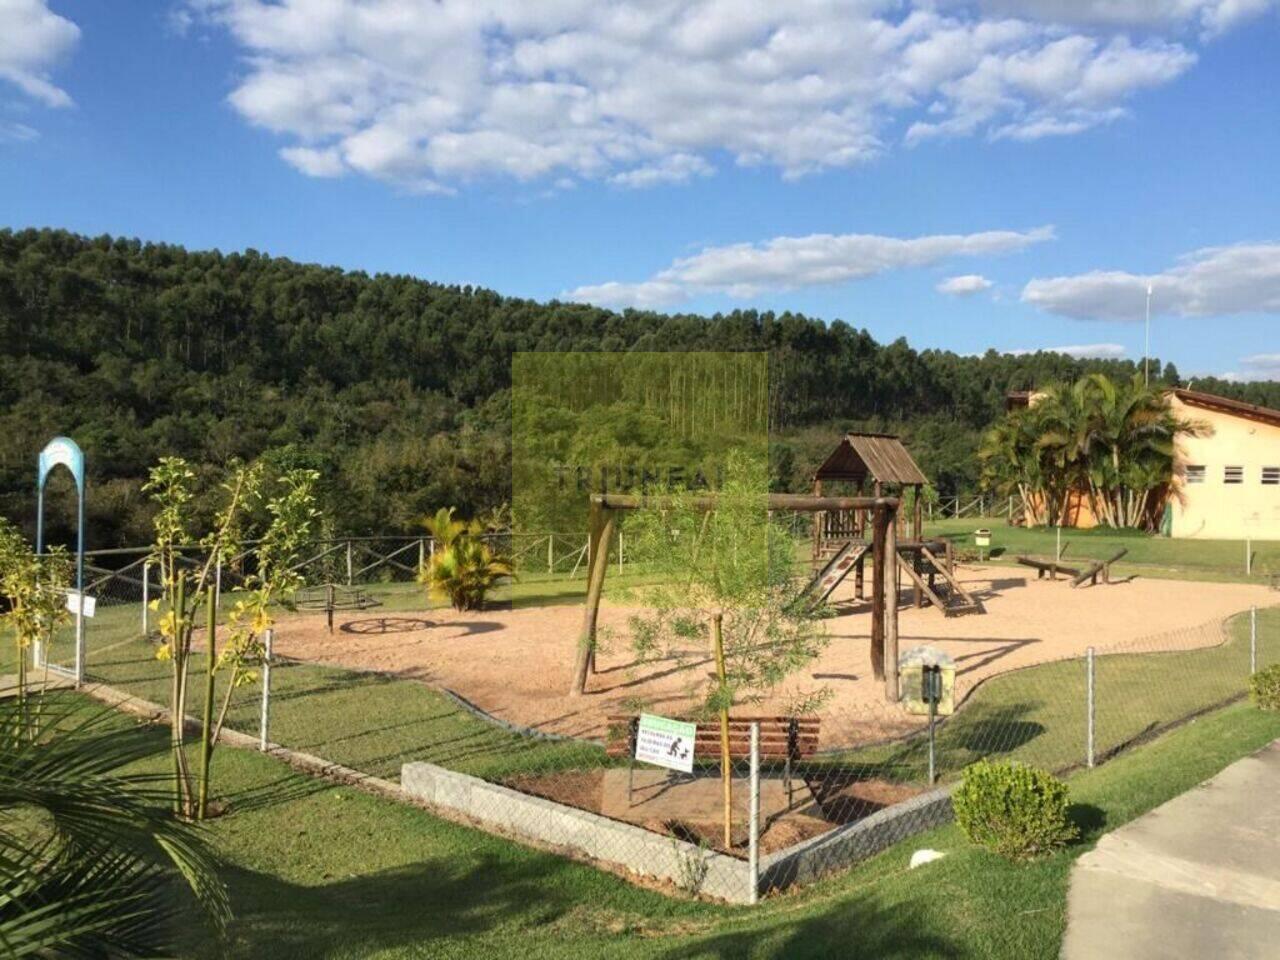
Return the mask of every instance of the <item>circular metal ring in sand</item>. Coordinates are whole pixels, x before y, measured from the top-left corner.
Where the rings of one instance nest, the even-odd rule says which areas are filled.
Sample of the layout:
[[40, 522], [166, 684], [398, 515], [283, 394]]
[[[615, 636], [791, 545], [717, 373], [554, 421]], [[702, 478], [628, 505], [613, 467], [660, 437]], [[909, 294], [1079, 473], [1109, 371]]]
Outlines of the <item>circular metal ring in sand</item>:
[[412, 617], [374, 617], [344, 622], [339, 628], [342, 632], [350, 634], [377, 635], [396, 634], [418, 632], [429, 629], [433, 624], [429, 620]]

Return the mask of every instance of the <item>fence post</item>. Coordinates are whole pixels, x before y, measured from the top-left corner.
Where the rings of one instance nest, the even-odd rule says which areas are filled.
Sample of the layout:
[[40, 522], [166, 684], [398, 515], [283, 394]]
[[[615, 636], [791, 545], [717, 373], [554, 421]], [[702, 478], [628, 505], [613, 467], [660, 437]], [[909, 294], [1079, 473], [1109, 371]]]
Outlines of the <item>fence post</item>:
[[549, 575], [554, 571], [554, 533], [549, 533], [548, 538], [547, 559]]
[[1245, 552], [1245, 571], [1247, 576], [1252, 576], [1252, 559], [1251, 538], [1247, 538], [1245, 542], [1246, 549]]
[[423, 570], [425, 565], [425, 540], [420, 538], [418, 542], [418, 570], [420, 574]]
[[142, 635], [144, 638], [148, 635], [149, 629], [149, 579], [150, 563], [144, 560], [142, 571], [142, 610], [141, 617]]
[[1257, 609], [1255, 605], [1250, 611], [1250, 677], [1257, 672]]
[[758, 902], [759, 892], [759, 822], [760, 800], [760, 728], [758, 722], [752, 722], [750, 728], [750, 773], [749, 796], [749, 847], [748, 856], [750, 889], [749, 894], [749, 901], [752, 905]]
[[1087, 733], [1086, 759], [1087, 765], [1090, 769], [1095, 766], [1095, 725], [1096, 713], [1095, 690], [1095, 654], [1094, 647], [1090, 646], [1086, 652], [1086, 685]]
[[352, 544], [351, 540], [347, 540], [346, 547], [346, 577], [348, 586], [352, 585], [353, 579], [353, 557]]
[[620, 576], [623, 572], [624, 568], [623, 551], [624, 548], [623, 533], [620, 527], [618, 533], [618, 568]]
[[262, 693], [259, 742], [260, 750], [265, 752], [268, 748], [269, 738], [269, 714], [273, 637], [274, 631], [271, 627], [264, 632], [264, 656], [262, 668]]

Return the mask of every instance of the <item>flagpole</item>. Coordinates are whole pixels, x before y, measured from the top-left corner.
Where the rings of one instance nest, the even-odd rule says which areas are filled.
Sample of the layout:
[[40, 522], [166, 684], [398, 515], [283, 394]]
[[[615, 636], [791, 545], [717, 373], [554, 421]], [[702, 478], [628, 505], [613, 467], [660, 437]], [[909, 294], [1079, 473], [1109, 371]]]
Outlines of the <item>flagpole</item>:
[[1153, 289], [1149, 282], [1146, 292], [1145, 346], [1144, 353], [1144, 377], [1145, 385], [1149, 387], [1150, 333], [1150, 314], [1151, 300]]

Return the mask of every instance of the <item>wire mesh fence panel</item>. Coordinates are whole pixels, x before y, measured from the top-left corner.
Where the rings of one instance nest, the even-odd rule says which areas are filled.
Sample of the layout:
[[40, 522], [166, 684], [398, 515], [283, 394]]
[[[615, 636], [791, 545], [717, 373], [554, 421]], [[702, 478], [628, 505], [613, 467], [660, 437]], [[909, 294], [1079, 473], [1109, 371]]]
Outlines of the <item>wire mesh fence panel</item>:
[[[584, 539], [548, 534], [506, 540], [502, 548], [522, 557], [529, 579], [498, 587], [487, 610], [460, 614], [427, 595], [416, 571], [432, 550], [429, 538], [393, 537], [315, 543], [300, 561], [308, 589], [330, 584], [360, 590], [377, 604], [345, 610], [329, 625], [321, 609], [278, 610], [268, 738], [273, 742], [404, 786], [503, 831], [570, 848], [692, 890], [744, 901], [760, 890], [810, 880], [947, 817], [946, 790], [972, 762], [985, 758], [1012, 759], [1064, 774], [1135, 747], [1173, 726], [1244, 695], [1251, 671], [1280, 663], [1280, 606], [1117, 645], [1098, 645], [1092, 659], [1071, 656], [992, 673], [989, 662], [1014, 663], [996, 648], [958, 658], [952, 714], [933, 717], [885, 700], [883, 684], [845, 675], [814, 676], [846, 692], [797, 714], [776, 700], [733, 707], [727, 795], [717, 718], [696, 713], [696, 702], [674, 687], [654, 693], [645, 684], [673, 672], [697, 681], [709, 668], [705, 655], [636, 663], [607, 627], [625, 627], [626, 604], [604, 611], [599, 663], [586, 696], [568, 697], [568, 681], [580, 624]], [[159, 595], [156, 572], [137, 554], [91, 559], [86, 580], [98, 607], [87, 625], [88, 674], [142, 699], [168, 703], [172, 667], [156, 657], [158, 641], [142, 600]], [[634, 761], [629, 720], [644, 711], [697, 721], [696, 747], [688, 774]], [[229, 693], [227, 726], [256, 737], [262, 721], [262, 677], [256, 663], [250, 678]], [[541, 686], [525, 682], [535, 642], [563, 649], [563, 661]], [[196, 632], [188, 711], [198, 715], [204, 698], [203, 630]], [[223, 566], [222, 613], [253, 562], [251, 553]], [[622, 553], [625, 575], [611, 580], [624, 594], [628, 578], [644, 576]], [[75, 641], [71, 624], [54, 639], [62, 657]], [[755, 770], [747, 732], [752, 720], [760, 724]], [[228, 698], [226, 670], [215, 676], [216, 704]]]

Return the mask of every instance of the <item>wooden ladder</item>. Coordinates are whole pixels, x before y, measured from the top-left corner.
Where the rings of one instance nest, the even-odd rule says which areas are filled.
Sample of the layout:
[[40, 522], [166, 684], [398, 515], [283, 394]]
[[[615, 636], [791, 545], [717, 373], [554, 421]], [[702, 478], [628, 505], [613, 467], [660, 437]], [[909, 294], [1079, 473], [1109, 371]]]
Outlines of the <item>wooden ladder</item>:
[[948, 584], [945, 598], [939, 595], [915, 570], [912, 565], [899, 553], [898, 560], [900, 568], [905, 571], [913, 582], [925, 595], [935, 607], [949, 617], [972, 613], [985, 613], [985, 609], [979, 600], [963, 588], [942, 562], [926, 548], [921, 547], [920, 552], [922, 556]]

